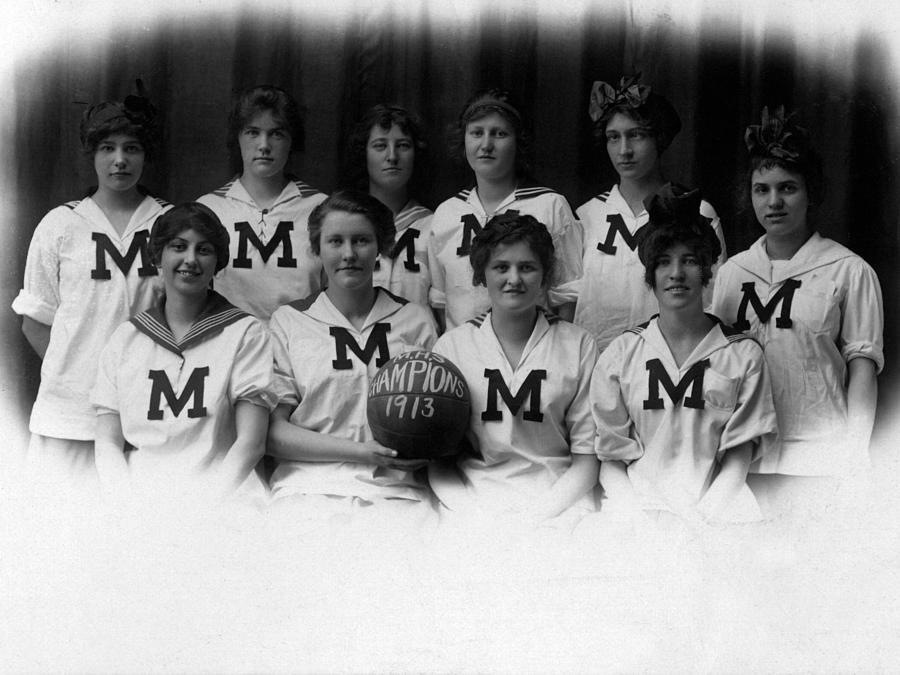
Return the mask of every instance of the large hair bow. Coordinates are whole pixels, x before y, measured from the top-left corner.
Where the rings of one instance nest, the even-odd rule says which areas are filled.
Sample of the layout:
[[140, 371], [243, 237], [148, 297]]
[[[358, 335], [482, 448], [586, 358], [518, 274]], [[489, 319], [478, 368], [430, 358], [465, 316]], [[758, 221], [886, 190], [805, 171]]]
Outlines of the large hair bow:
[[589, 116], [594, 123], [600, 120], [611, 108], [621, 105], [625, 105], [631, 108], [637, 108], [645, 104], [651, 91], [650, 86], [637, 83], [642, 75], [639, 73], [631, 77], [622, 77], [617, 88], [601, 81], [594, 81], [590, 95]]
[[785, 106], [781, 105], [776, 108], [773, 114], [769, 113], [768, 107], [763, 107], [761, 125], [749, 125], [745, 132], [745, 143], [751, 155], [764, 156], [769, 156], [780, 159], [797, 161], [801, 154], [802, 145], [805, 141], [807, 133], [805, 129], [796, 125], [792, 119], [793, 115], [785, 117]]

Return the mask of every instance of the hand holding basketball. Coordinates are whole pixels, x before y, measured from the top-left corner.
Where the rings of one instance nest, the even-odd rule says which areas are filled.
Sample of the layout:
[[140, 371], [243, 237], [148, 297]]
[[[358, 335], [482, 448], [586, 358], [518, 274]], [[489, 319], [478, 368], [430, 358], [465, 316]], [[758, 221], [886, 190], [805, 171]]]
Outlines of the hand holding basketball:
[[470, 409], [469, 392], [464, 378], [458, 368], [447, 359], [433, 352], [413, 351], [398, 355], [380, 368], [370, 383], [367, 410], [368, 421], [374, 437], [380, 443], [397, 451], [400, 458], [430, 459], [455, 455], [469, 425]]

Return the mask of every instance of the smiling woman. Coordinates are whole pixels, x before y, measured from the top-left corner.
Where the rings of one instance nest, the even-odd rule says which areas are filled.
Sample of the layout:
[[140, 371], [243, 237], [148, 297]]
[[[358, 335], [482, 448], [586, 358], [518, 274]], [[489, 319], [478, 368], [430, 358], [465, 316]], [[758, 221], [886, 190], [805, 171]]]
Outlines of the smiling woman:
[[214, 275], [228, 263], [230, 237], [213, 212], [201, 203], [187, 203], [176, 206], [154, 223], [149, 247], [164, 281], [165, 293], [159, 303], [116, 329], [100, 357], [100, 371], [91, 399], [97, 410], [98, 430], [95, 458], [103, 487], [115, 496], [132, 497], [135, 492], [156, 502], [161, 493], [216, 497], [227, 495], [241, 486], [261, 492], [263, 487], [251, 472], [263, 454], [269, 412], [277, 401], [269, 338], [262, 324], [208, 288]]
[[600, 477], [607, 499], [601, 511], [602, 517], [630, 521], [646, 513], [665, 527], [673, 517], [693, 523], [759, 520], [760, 511], [745, 481], [751, 460], [761, 457], [771, 446], [775, 429], [775, 415], [762, 350], [757, 343], [704, 312], [702, 290], [710, 281], [713, 265], [720, 253], [720, 244], [707, 219], [699, 215], [700, 193], [669, 184], [646, 202], [649, 221], [638, 233], [638, 255], [645, 268], [645, 281], [658, 301], [659, 315], [615, 338], [598, 360], [591, 386], [592, 409], [597, 426], [596, 448], [601, 461]]

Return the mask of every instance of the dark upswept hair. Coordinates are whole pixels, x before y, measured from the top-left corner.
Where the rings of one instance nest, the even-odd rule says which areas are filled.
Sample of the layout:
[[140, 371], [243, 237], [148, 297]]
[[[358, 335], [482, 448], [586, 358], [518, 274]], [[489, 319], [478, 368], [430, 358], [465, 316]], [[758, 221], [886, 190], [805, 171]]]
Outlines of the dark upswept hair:
[[369, 186], [366, 157], [368, 143], [371, 132], [376, 126], [387, 131], [394, 125], [411, 138], [415, 152], [415, 157], [412, 176], [410, 180], [410, 192], [417, 188], [423, 174], [422, 168], [426, 159], [427, 146], [424, 127], [419, 117], [407, 108], [394, 105], [378, 104], [369, 109], [358, 123], [353, 127], [348, 138], [346, 159], [345, 184], [356, 190], [367, 191]]
[[470, 254], [470, 261], [473, 272], [473, 286], [486, 285], [485, 271], [492, 255], [499, 245], [507, 245], [523, 242], [528, 245], [540, 262], [543, 272], [542, 285], [546, 288], [552, 285], [555, 269], [555, 249], [552, 238], [546, 226], [531, 215], [525, 215], [512, 211], [496, 215], [488, 221], [482, 230], [473, 238]]
[[305, 138], [302, 112], [298, 103], [291, 95], [281, 88], [270, 85], [258, 85], [243, 90], [237, 97], [229, 114], [227, 138], [226, 142], [233, 171], [238, 175], [243, 171], [243, 165], [239, 142], [240, 134], [254, 116], [262, 112], [270, 111], [274, 117], [282, 122], [291, 137], [291, 151], [303, 150]]
[[137, 138], [143, 149], [147, 160], [152, 160], [158, 151], [160, 139], [157, 110], [146, 95], [142, 81], [138, 79], [136, 83], [138, 94], [126, 96], [123, 101], [105, 101], [91, 106], [84, 111], [79, 128], [81, 145], [86, 155], [93, 155], [102, 141], [110, 136], [118, 134], [128, 135]]
[[465, 104], [456, 122], [450, 126], [448, 133], [449, 150], [451, 157], [467, 166], [465, 146], [466, 125], [493, 113], [499, 114], [512, 126], [516, 141], [516, 155], [515, 162], [516, 174], [519, 179], [530, 177], [533, 163], [533, 136], [521, 113], [521, 108], [513, 101], [509, 92], [495, 88], [488, 88], [475, 93]]
[[155, 265], [160, 265], [163, 250], [170, 241], [186, 230], [194, 230], [213, 245], [217, 255], [216, 272], [226, 267], [230, 257], [229, 244], [230, 238], [228, 232], [216, 214], [206, 206], [198, 202], [186, 202], [177, 205], [158, 217], [152, 226], [149, 243], [151, 257]]
[[377, 199], [365, 192], [354, 190], [341, 190], [334, 193], [315, 207], [308, 218], [308, 230], [311, 249], [316, 255], [320, 255], [321, 233], [324, 220], [329, 213], [338, 212], [362, 215], [371, 223], [374, 229], [379, 252], [384, 255], [388, 254], [394, 242], [396, 231], [393, 215], [390, 209]]
[[756, 171], [772, 169], [777, 167], [801, 176], [805, 184], [810, 204], [820, 203], [824, 195], [824, 175], [822, 159], [811, 145], [808, 131], [796, 123], [795, 114], [785, 115], [784, 106], [779, 106], [770, 115], [768, 107], [763, 107], [761, 125], [749, 125], [745, 131], [745, 141], [749, 154], [749, 162], [740, 191], [742, 207], [747, 208], [751, 205], [752, 176]]
[[663, 254], [676, 244], [683, 244], [693, 251], [701, 264], [701, 282], [706, 287], [712, 276], [712, 268], [722, 251], [720, 242], [710, 224], [710, 220], [699, 213], [701, 198], [699, 189], [690, 190], [677, 184], [667, 183], [659, 192], [646, 199], [644, 203], [649, 215], [649, 222], [636, 232], [638, 256], [645, 269], [645, 281], [650, 288], [655, 288], [655, 271]]

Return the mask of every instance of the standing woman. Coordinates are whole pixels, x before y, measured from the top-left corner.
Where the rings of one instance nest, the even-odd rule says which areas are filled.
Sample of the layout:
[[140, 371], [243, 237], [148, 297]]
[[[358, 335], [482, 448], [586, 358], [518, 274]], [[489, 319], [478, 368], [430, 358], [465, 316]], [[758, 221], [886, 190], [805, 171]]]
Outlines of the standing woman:
[[100, 358], [100, 372], [91, 397], [97, 412], [96, 461], [102, 484], [113, 492], [126, 486], [147, 489], [151, 497], [161, 490], [225, 496], [243, 484], [264, 452], [269, 413], [277, 402], [272, 350], [266, 329], [260, 322], [209, 288], [214, 274], [224, 268], [229, 259], [229, 235], [213, 212], [200, 203], [184, 203], [174, 207], [154, 223], [149, 249], [164, 281], [165, 294], [158, 303], [120, 326], [112, 335]]
[[600, 511], [627, 517], [647, 511], [665, 524], [669, 513], [691, 522], [759, 520], [759, 508], [745, 481], [751, 460], [765, 452], [775, 431], [775, 416], [762, 350], [756, 341], [721, 324], [716, 317], [703, 312], [703, 289], [712, 278], [712, 267], [720, 252], [720, 244], [706, 218], [698, 214], [700, 193], [668, 185], [646, 202], [649, 221], [638, 235], [638, 254], [645, 267], [645, 281], [658, 301], [659, 315], [617, 337], [599, 357], [591, 386], [591, 399], [598, 432], [596, 446], [601, 462], [600, 477], [607, 499]]
[[537, 186], [530, 178], [531, 139], [519, 110], [511, 103], [508, 93], [490, 88], [475, 95], [465, 105], [452, 132], [451, 153], [465, 159], [475, 176], [475, 186], [464, 190], [439, 205], [432, 220], [432, 230], [429, 242], [429, 264], [432, 276], [431, 303], [448, 330], [463, 323], [485, 311], [490, 305], [487, 290], [473, 285], [469, 257], [472, 239], [494, 215], [510, 211], [530, 215], [546, 225], [552, 236], [558, 262], [558, 278], [556, 283], [547, 289], [549, 303], [558, 308], [561, 316], [570, 320], [574, 309], [575, 288], [563, 289], [581, 276], [580, 228], [563, 196], [547, 188]]
[[391, 209], [396, 227], [395, 242], [387, 255], [379, 255], [373, 277], [373, 283], [411, 301], [427, 307], [431, 279], [428, 267], [427, 248], [432, 212], [417, 202], [411, 195], [411, 190], [423, 174], [425, 145], [424, 134], [420, 121], [406, 109], [395, 106], [377, 105], [369, 110], [350, 135], [348, 153], [351, 175], [349, 181], [355, 189], [366, 191]]
[[149, 306], [158, 290], [156, 268], [152, 265], [148, 245], [151, 224], [170, 205], [148, 195], [139, 184], [145, 162], [153, 157], [159, 143], [155, 109], [144, 95], [142, 83], [138, 81], [138, 95], [91, 106], [83, 115], [80, 132], [84, 153], [92, 158], [98, 184], [86, 197], [52, 209], [39, 223], [29, 247], [23, 287], [11, 307], [23, 317], [22, 331], [42, 360], [41, 382], [30, 420], [29, 465], [37, 472], [95, 478], [94, 457], [95, 416], [87, 396], [96, 378], [99, 353], [114, 328], [131, 315]]
[[791, 510], [791, 500], [819, 499], [832, 492], [837, 480], [868, 464], [868, 445], [874, 422], [877, 394], [876, 374], [883, 368], [883, 311], [880, 284], [871, 266], [847, 248], [816, 233], [810, 209], [822, 200], [822, 165], [805, 132], [779, 108], [772, 115], [764, 108], [761, 125], [751, 125], [744, 134], [751, 160], [746, 182], [755, 216], [766, 233], [749, 248], [722, 267], [714, 296], [714, 310], [724, 320], [755, 337], [764, 347], [772, 382], [779, 427], [778, 450], [754, 465], [751, 485], [777, 512]]
[[535, 524], [566, 513], [576, 519], [594, 510], [592, 490], [597, 483], [599, 466], [594, 451], [595, 429], [590, 411], [589, 384], [598, 351], [589, 333], [549, 312], [539, 305], [552, 283], [554, 271], [554, 244], [547, 228], [530, 215], [506, 213], [493, 217], [473, 240], [471, 258], [474, 285], [485, 288], [491, 303], [488, 311], [441, 336], [433, 350], [457, 364], [466, 379], [471, 398], [471, 421], [467, 436], [472, 450], [453, 462], [429, 465], [429, 481], [442, 506], [452, 514], [475, 515], [505, 513]]
[[[603, 145], [619, 177], [619, 183], [581, 206], [576, 212], [583, 229], [583, 278], [579, 288], [574, 321], [595, 335], [602, 350], [626, 329], [649, 319], [657, 310], [656, 298], [644, 283], [644, 269], [637, 255], [635, 234], [649, 219], [643, 203], [665, 184], [661, 168], [661, 157], [681, 128], [681, 122], [676, 111], [666, 99], [638, 81], [640, 75], [622, 79], [617, 89], [604, 82], [595, 82], [591, 91], [589, 111], [596, 145]], [[725, 245], [719, 220], [713, 208], [705, 201], [700, 204], [700, 214], [709, 219], [721, 246], [720, 264], [725, 258]], [[711, 297], [711, 288], [705, 295], [707, 304]]]
[[416, 471], [424, 462], [397, 458], [397, 452], [375, 442], [367, 422], [366, 405], [369, 382], [383, 363], [406, 351], [431, 348], [437, 336], [431, 311], [371, 284], [375, 261], [393, 245], [394, 225], [391, 210], [374, 197], [361, 192], [339, 191], [320, 204], [310, 216], [309, 245], [323, 266], [328, 287], [315, 295], [279, 308], [270, 319], [277, 364], [286, 377], [281, 403], [271, 415], [267, 452], [278, 460], [270, 481], [274, 500], [289, 499], [311, 515], [331, 514], [350, 515], [362, 508], [377, 505], [376, 512], [407, 510], [423, 513], [430, 498], [423, 476]]
[[304, 137], [299, 105], [287, 92], [274, 86], [264, 85], [246, 89], [237, 99], [229, 117], [227, 143], [232, 164], [237, 176], [220, 188], [197, 199], [216, 213], [230, 234], [231, 260], [223, 275], [215, 281], [216, 289], [238, 307], [265, 321], [282, 304], [310, 295], [321, 288], [321, 266], [308, 249], [307, 223], [310, 212], [326, 196], [285, 172], [290, 152], [302, 148]]

